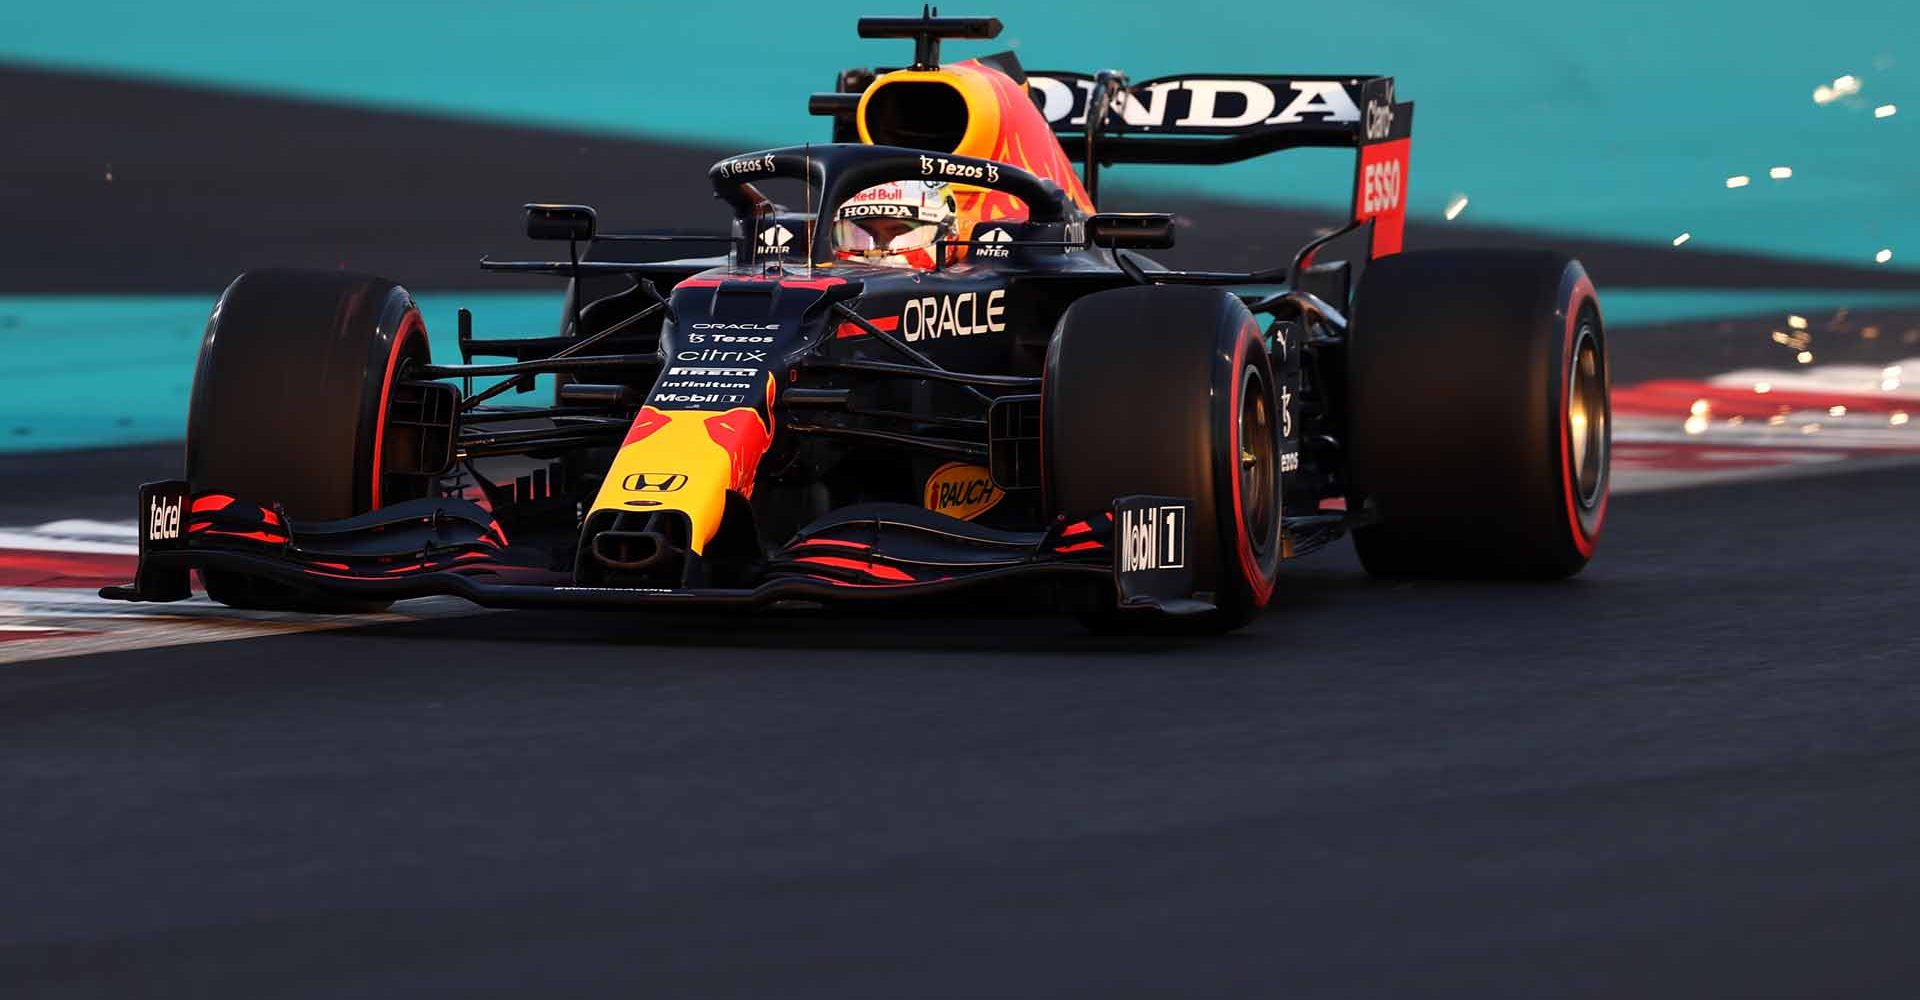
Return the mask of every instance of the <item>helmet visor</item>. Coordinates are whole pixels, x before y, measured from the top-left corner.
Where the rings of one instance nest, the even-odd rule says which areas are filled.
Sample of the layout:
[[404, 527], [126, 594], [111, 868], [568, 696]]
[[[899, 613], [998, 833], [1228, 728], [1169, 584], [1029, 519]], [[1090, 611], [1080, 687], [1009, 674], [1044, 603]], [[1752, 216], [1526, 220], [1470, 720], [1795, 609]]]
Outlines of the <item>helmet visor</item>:
[[843, 219], [835, 222], [832, 233], [834, 250], [869, 256], [882, 256], [913, 249], [929, 248], [940, 237], [941, 224], [892, 218], [873, 219]]

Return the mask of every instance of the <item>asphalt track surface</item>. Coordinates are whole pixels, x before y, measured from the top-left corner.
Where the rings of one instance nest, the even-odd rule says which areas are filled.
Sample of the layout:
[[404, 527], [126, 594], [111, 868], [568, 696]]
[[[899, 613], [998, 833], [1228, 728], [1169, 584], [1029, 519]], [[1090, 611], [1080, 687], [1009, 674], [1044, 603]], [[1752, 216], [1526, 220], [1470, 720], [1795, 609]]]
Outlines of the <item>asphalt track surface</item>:
[[1914, 503], [1920, 470], [1905, 469], [1615, 498], [1601, 556], [1580, 579], [1548, 586], [1371, 583], [1342, 546], [1291, 568], [1277, 609], [1241, 634], [1213, 641], [1105, 641], [1050, 617], [804, 614], [745, 620], [525, 613], [30, 663], [0, 671], [0, 850], [10, 905], [0, 909], [0, 993], [24, 996], [374, 996], [441, 990], [517, 995], [854, 996], [1222, 995], [1316, 996], [1905, 996], [1920, 984], [1908, 921], [1919, 890], [1920, 689], [1913, 684]]
[[[0, 667], [0, 996], [387, 996], [396, 995], [966, 997], [1035, 996], [1906, 997], [1920, 990], [1909, 922], [1920, 893], [1920, 695], [1912, 630], [1919, 467], [1615, 497], [1599, 558], [1580, 579], [1546, 586], [1373, 583], [1343, 545], [1290, 566], [1276, 608], [1243, 633], [1211, 641], [1110, 641], [1054, 618], [1010, 613], [789, 614], [750, 618], [514, 613], [32, 662]], [[174, 471], [177, 448], [0, 458], [6, 524], [56, 516], [125, 517], [128, 484]], [[1775, 350], [1753, 331], [1704, 345], [1677, 328], [1622, 333], [1613, 344], [1621, 378], [1707, 374]], [[118, 245], [99, 250], [169, 291], [224, 279], [240, 247], [209, 241], [166, 255]], [[208, 188], [259, 186], [233, 205], [265, 204], [276, 188], [207, 154]], [[81, 236], [52, 226], [40, 257], [8, 245], [23, 263], [79, 250]], [[165, 186], [136, 204], [173, 214], [183, 188]], [[1889, 337], [1847, 347], [1874, 361], [1899, 356]], [[45, 275], [83, 275], [71, 259], [21, 286], [48, 291]], [[74, 211], [122, 217], [77, 196]]]

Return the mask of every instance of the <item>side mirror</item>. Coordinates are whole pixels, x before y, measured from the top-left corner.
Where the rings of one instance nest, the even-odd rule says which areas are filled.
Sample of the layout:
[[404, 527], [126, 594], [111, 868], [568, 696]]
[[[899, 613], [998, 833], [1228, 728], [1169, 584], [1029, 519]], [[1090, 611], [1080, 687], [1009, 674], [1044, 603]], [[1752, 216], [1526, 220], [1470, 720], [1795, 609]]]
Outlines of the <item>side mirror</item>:
[[596, 233], [596, 218], [594, 210], [589, 206], [550, 204], [527, 204], [525, 208], [526, 233], [529, 238], [537, 240], [557, 240], [584, 241], [593, 239]]
[[1162, 249], [1174, 247], [1174, 216], [1164, 213], [1101, 213], [1089, 217], [1086, 223], [1086, 233], [1090, 244], [1101, 247], [1133, 249]]
[[808, 104], [808, 111], [811, 116], [834, 117], [851, 117], [856, 112], [862, 96], [860, 93], [817, 92], [809, 95]]

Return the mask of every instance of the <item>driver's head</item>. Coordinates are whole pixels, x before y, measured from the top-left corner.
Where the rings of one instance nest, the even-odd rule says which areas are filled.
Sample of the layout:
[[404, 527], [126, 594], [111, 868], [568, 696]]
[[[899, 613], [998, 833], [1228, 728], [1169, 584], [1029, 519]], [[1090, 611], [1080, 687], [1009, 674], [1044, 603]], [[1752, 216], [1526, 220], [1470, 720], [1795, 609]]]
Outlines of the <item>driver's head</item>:
[[837, 211], [832, 232], [835, 257], [874, 265], [934, 269], [940, 240], [952, 240], [956, 222], [955, 199], [948, 184], [917, 181], [899, 181], [862, 190], [844, 203]]

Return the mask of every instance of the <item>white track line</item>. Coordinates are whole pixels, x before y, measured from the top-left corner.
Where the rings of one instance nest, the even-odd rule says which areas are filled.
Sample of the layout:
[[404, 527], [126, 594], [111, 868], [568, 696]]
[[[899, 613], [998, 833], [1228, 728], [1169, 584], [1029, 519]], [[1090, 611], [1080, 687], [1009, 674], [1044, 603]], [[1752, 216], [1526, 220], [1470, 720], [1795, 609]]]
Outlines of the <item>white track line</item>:
[[391, 624], [485, 613], [483, 609], [458, 598], [440, 597], [403, 601], [384, 614], [320, 615], [234, 610], [199, 597], [167, 604], [134, 604], [103, 600], [92, 590], [53, 588], [0, 588], [0, 633], [48, 632], [46, 637], [0, 640], [0, 664], [60, 657]]

